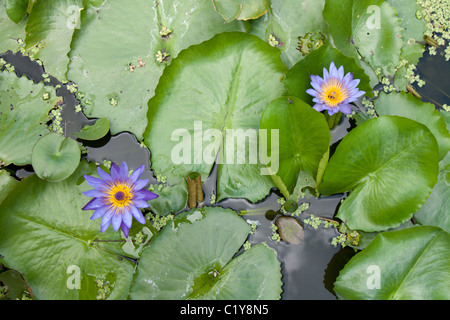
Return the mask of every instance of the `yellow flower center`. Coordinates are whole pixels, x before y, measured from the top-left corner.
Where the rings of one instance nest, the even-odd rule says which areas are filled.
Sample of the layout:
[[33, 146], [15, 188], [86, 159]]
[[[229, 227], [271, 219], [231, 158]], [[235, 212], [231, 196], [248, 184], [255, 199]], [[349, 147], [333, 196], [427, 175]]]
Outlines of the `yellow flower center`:
[[344, 101], [349, 98], [348, 90], [343, 86], [341, 81], [337, 79], [332, 78], [322, 85], [321, 90], [320, 99], [328, 106], [333, 108], [335, 107]]
[[133, 198], [133, 193], [131, 188], [128, 183], [118, 182], [114, 182], [116, 183], [110, 185], [108, 190], [106, 191], [107, 195], [106, 199], [108, 204], [116, 209], [116, 214], [123, 211], [121, 210], [128, 206], [132, 202]]

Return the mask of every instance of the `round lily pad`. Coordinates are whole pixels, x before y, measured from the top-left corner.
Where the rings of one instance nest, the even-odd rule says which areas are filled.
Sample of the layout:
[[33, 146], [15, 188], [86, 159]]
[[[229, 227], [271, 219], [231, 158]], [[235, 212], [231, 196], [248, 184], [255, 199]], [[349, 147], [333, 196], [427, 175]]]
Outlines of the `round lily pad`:
[[130, 291], [130, 299], [176, 299], [279, 299], [282, 289], [280, 265], [275, 252], [264, 244], [255, 245], [241, 254], [235, 256], [241, 246], [246, 239], [250, 230], [249, 225], [232, 210], [215, 207], [210, 207], [194, 210], [178, 215], [176, 219], [170, 222], [142, 253], [137, 269], [134, 283]]
[[49, 181], [60, 181], [65, 179], [71, 175], [76, 169], [80, 161], [81, 151], [77, 142], [70, 138], [54, 133], [48, 133], [39, 139], [34, 146], [32, 152], [32, 166], [37, 175], [42, 179]]

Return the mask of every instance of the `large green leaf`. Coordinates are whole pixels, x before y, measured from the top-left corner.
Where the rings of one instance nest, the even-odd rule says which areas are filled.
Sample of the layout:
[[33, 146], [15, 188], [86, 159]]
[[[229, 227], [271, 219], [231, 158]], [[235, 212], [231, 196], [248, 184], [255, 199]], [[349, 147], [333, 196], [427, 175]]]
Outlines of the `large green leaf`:
[[[68, 78], [76, 83], [80, 89], [92, 103], [85, 106], [86, 115], [90, 117], [108, 117], [112, 134], [124, 131], [132, 132], [140, 139], [145, 128], [148, 99], [153, 96], [154, 90], [166, 64], [177, 56], [181, 50], [210, 38], [217, 33], [242, 29], [242, 23], [238, 21], [226, 24], [214, 10], [211, 0], [196, 0], [192, 1], [176, 0], [162, 0], [156, 1], [138, 0], [129, 5], [117, 0], [108, 0], [98, 9], [88, 7], [82, 15], [82, 28], [75, 32], [72, 42], [72, 50], [69, 55], [71, 60], [69, 67]], [[158, 51], [170, 55], [163, 60], [162, 55], [157, 62]]]
[[[81, 209], [89, 199], [81, 193], [92, 188], [84, 181], [83, 174], [93, 175], [95, 168], [83, 161], [75, 173], [62, 182], [47, 182], [33, 175], [23, 180], [17, 186], [1, 204], [0, 209], [0, 250], [6, 264], [24, 274], [37, 299], [95, 299], [99, 289], [95, 281], [104, 279], [110, 282], [111, 291], [109, 299], [125, 299], [132, 280], [134, 264], [105, 249], [101, 242], [92, 241], [100, 236], [100, 220], [90, 221], [90, 213]], [[112, 232], [111, 228], [102, 235], [103, 239], [120, 240], [120, 234]]]
[[397, 231], [381, 233], [361, 252], [351, 259], [340, 273], [333, 288], [340, 299], [353, 299], [380, 300], [393, 299], [448, 300], [450, 296], [450, 268], [450, 235], [438, 227], [420, 226]]
[[[46, 125], [48, 118], [48, 114], [55, 104], [58, 99], [53, 88], [45, 87], [42, 83], [36, 84], [24, 77], [19, 78], [13, 73], [4, 71], [0, 73], [0, 161], [4, 164], [8, 164], [13, 163], [17, 165], [31, 164], [31, 157], [32, 149], [36, 141], [43, 135], [49, 132]], [[44, 94], [48, 94], [50, 98], [45, 101]]]
[[[328, 151], [330, 142], [330, 132], [326, 121], [324, 115], [316, 111], [312, 107], [296, 97], [282, 97], [272, 101], [265, 110], [261, 119], [261, 129], [272, 130], [279, 130], [279, 148], [274, 149], [278, 154], [277, 159], [279, 159], [279, 167], [275, 176], [279, 178], [273, 179], [281, 191], [285, 190], [284, 195], [287, 199], [294, 189], [300, 171], [304, 171], [316, 178], [319, 164], [324, 154]], [[272, 145], [270, 138], [268, 144]]]
[[151, 151], [152, 168], [158, 173], [168, 176], [177, 176], [184, 177], [191, 172], [198, 172], [202, 174], [202, 180], [207, 179], [220, 148], [221, 162], [218, 169], [218, 199], [229, 197], [245, 197], [252, 201], [257, 201], [264, 197], [274, 185], [269, 175], [261, 175], [262, 164], [254, 147], [258, 148], [258, 140], [261, 115], [269, 102], [282, 94], [283, 86], [280, 80], [286, 69], [279, 57], [279, 51], [253, 36], [242, 33], [223, 33], [200, 45], [191, 47], [180, 54], [165, 71], [157, 87], [155, 97], [149, 101], [148, 126], [144, 136], [144, 141]]
[[414, 215], [415, 219], [420, 223], [424, 225], [433, 225], [441, 228], [450, 233], [450, 153], [448, 153], [446, 157], [440, 162], [440, 172], [438, 177], [438, 181], [431, 192], [430, 196], [422, 207]]
[[375, 109], [378, 115], [395, 115], [411, 119], [421, 123], [427, 126], [429, 130], [433, 133], [438, 142], [439, 148], [440, 159], [443, 159], [450, 150], [450, 134], [446, 127], [446, 123], [432, 103], [425, 103], [415, 97], [411, 94], [402, 92], [387, 94], [381, 93], [379, 97], [374, 102]]
[[409, 82], [406, 76], [407, 69], [409, 65], [407, 64], [417, 64], [422, 55], [425, 50], [424, 44], [420, 43], [423, 39], [426, 29], [426, 23], [424, 19], [417, 19], [416, 12], [421, 8], [418, 1], [402, 0], [388, 0], [387, 2], [391, 5], [398, 11], [398, 15], [401, 20], [401, 26], [403, 29], [403, 45], [400, 57], [400, 67], [396, 69], [395, 80], [395, 85], [401, 90], [406, 91], [406, 86]]
[[251, 32], [267, 42], [271, 36], [278, 41], [272, 44], [277, 46], [281, 51], [281, 57], [283, 61], [290, 69], [297, 61], [301, 60], [304, 56], [299, 50], [299, 41], [308, 37], [308, 33], [319, 38], [328, 36], [328, 28], [326, 23], [322, 16], [325, 0], [271, 0], [268, 12], [257, 20], [252, 22]]
[[6, 0], [5, 6], [6, 12], [9, 18], [16, 23], [20, 23], [24, 17], [27, 12], [28, 4], [29, 0]]
[[9, 50], [16, 52], [19, 47], [18, 41], [23, 41], [25, 38], [25, 25], [26, 21], [25, 19], [18, 23], [13, 22], [8, 16], [5, 6], [5, 0], [0, 0], [0, 28], [2, 35], [0, 38], [0, 53], [5, 52]]
[[424, 204], [437, 180], [438, 172], [438, 148], [436, 140], [427, 127], [415, 121], [406, 118], [395, 116], [382, 116], [367, 121], [353, 129], [339, 144], [326, 169], [322, 183], [319, 187], [319, 191], [325, 195], [351, 191], [349, 195], [340, 206], [337, 216], [352, 230], [379, 231], [394, 227], [407, 220]]
[[365, 91], [367, 96], [372, 96], [372, 89], [370, 85], [370, 80], [361, 67], [359, 67], [354, 58], [345, 56], [338, 50], [327, 45], [325, 45], [317, 50], [312, 52], [302, 60], [296, 63], [288, 72], [284, 81], [287, 91], [289, 95], [295, 96], [314, 106], [313, 97], [306, 92], [307, 89], [312, 88], [311, 84], [311, 75], [317, 75], [323, 78], [323, 69], [325, 68], [329, 70], [331, 62], [334, 62], [337, 68], [343, 65], [345, 74], [346, 73], [352, 72], [354, 79], [360, 79], [359, 90]]
[[10, 175], [6, 170], [0, 170], [0, 188], [1, 192], [0, 197], [0, 203], [5, 199], [12, 190], [16, 187], [19, 182], [20, 181], [18, 181], [12, 177]]
[[379, 69], [380, 73], [384, 75], [394, 75], [396, 66], [398, 65], [402, 46], [403, 47], [401, 21], [397, 15], [397, 11], [384, 0], [327, 0], [324, 8], [323, 15], [329, 26], [329, 31], [332, 36], [335, 46], [345, 55], [358, 58], [359, 54], [367, 64], [374, 70]]
[[264, 244], [260, 244], [232, 259], [247, 237], [250, 230], [249, 225], [233, 211], [216, 207], [211, 207], [180, 214], [175, 220], [170, 222], [142, 253], [138, 266], [135, 280], [130, 292], [130, 298], [135, 299], [279, 299], [281, 292], [281, 284], [280, 264], [277, 259], [276, 253]]
[[26, 29], [27, 35], [25, 40], [26, 48], [39, 44], [41, 48], [35, 57], [40, 59], [44, 64], [46, 71], [63, 82], [67, 82], [66, 74], [69, 62], [68, 53], [69, 52], [73, 34], [75, 29], [80, 27], [80, 13], [83, 8], [82, 0], [39, 0], [34, 4], [26, 25]]

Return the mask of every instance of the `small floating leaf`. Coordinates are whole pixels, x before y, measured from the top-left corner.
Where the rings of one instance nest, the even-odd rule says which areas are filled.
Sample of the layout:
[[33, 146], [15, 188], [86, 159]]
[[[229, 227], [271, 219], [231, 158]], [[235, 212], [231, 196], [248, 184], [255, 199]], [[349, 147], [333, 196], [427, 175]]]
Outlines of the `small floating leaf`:
[[304, 233], [303, 228], [300, 222], [296, 218], [284, 216], [277, 219], [275, 223], [278, 228], [278, 232], [282, 240], [289, 243], [294, 244], [301, 244], [304, 239]]
[[37, 141], [33, 148], [32, 155], [32, 166], [38, 176], [42, 179], [50, 181], [60, 181], [65, 179], [71, 175], [77, 168], [80, 161], [81, 151], [77, 142], [70, 138], [54, 133], [48, 133]]
[[109, 122], [108, 118], [104, 117], [96, 121], [96, 123], [92, 125], [84, 126], [79, 133], [72, 133], [73, 136], [83, 140], [97, 140], [105, 136], [109, 131]]

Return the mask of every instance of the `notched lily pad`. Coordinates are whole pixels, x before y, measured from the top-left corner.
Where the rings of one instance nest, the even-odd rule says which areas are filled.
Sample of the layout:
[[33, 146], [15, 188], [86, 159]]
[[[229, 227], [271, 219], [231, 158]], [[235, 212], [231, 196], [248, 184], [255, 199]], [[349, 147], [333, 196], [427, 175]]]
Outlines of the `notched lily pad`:
[[32, 155], [32, 166], [38, 176], [42, 179], [49, 181], [60, 181], [70, 176], [77, 168], [80, 161], [81, 153], [80, 147], [76, 141], [70, 138], [54, 133], [48, 133], [37, 141], [33, 148]]
[[275, 252], [263, 244], [256, 245], [235, 257], [235, 255], [246, 239], [250, 230], [249, 225], [232, 210], [214, 207], [193, 210], [180, 214], [164, 228], [158, 236], [143, 251], [137, 268], [135, 281], [130, 291], [130, 298], [137, 299], [279, 299], [282, 285], [280, 270], [280, 265]]

